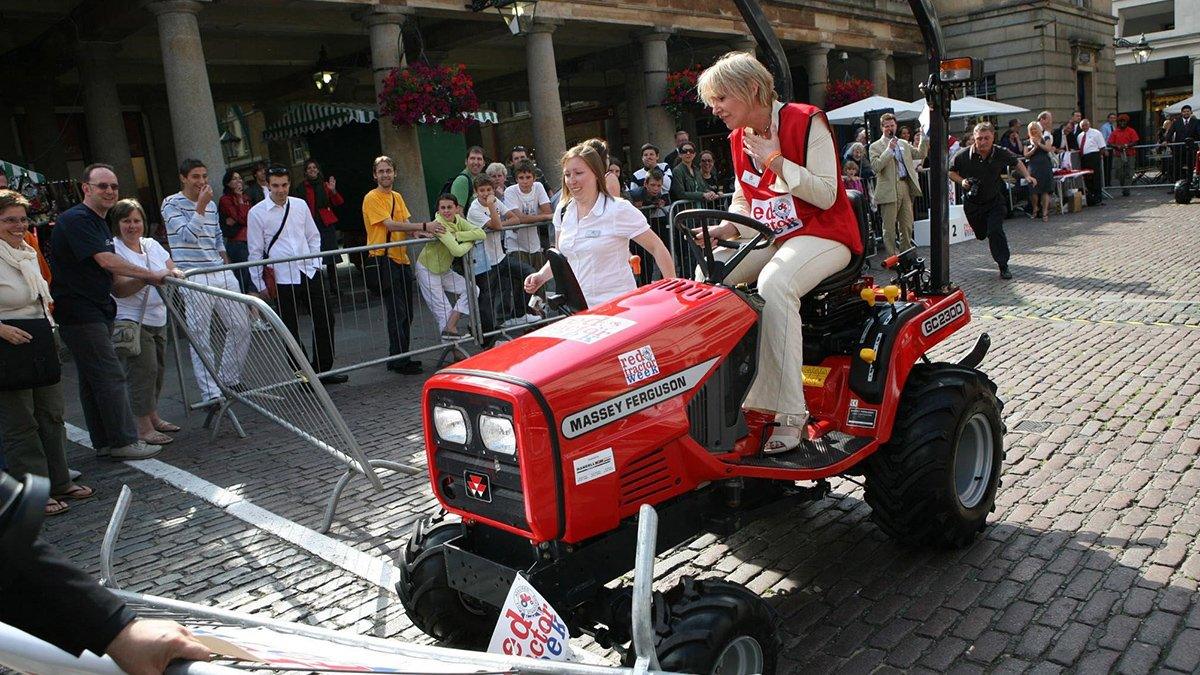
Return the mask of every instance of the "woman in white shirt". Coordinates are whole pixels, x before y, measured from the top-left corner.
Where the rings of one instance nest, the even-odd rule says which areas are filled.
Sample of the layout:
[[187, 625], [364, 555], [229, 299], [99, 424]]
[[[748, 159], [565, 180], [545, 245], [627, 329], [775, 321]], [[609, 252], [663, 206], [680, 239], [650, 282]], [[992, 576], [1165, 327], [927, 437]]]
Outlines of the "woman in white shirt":
[[[114, 294], [117, 306], [116, 321], [133, 321], [139, 324], [140, 349], [137, 355], [118, 353], [125, 368], [132, 411], [136, 419], [139, 438], [151, 444], [162, 445], [172, 442], [172, 438], [163, 432], [179, 431], [179, 427], [160, 418], [157, 411], [157, 403], [164, 382], [167, 310], [161, 295], [140, 279], [118, 276], [114, 280]], [[114, 229], [114, 252], [131, 263], [155, 271], [176, 269], [169, 253], [154, 239], [145, 237], [145, 213], [137, 200], [127, 199], [118, 202], [107, 214]]]
[[[626, 200], [610, 197], [605, 188], [605, 162], [595, 148], [580, 143], [563, 156], [563, 202], [555, 212], [553, 222], [558, 241], [558, 248], [567, 258], [577, 278], [588, 306], [594, 307], [637, 288], [629, 260], [630, 256], [629, 241], [635, 241], [653, 257], [664, 278], [675, 277], [673, 258], [661, 240], [650, 228], [643, 214]], [[553, 276], [547, 263], [538, 271], [528, 276], [525, 281], [525, 290], [533, 294]]]

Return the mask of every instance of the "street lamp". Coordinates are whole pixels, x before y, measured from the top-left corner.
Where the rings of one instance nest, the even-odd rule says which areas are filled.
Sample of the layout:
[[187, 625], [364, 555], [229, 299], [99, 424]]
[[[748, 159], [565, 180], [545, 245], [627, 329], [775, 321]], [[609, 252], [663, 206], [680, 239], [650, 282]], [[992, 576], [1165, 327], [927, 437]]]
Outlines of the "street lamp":
[[313, 82], [319, 92], [330, 94], [334, 92], [338, 82], [338, 73], [329, 66], [327, 54], [324, 44], [322, 45], [316, 67], [312, 75]]
[[465, 6], [470, 10], [476, 12], [484, 11], [489, 8], [495, 8], [510, 31], [514, 35], [518, 35], [529, 30], [534, 20], [536, 12], [537, 0], [472, 0]]
[[241, 139], [230, 131], [226, 130], [219, 136], [219, 141], [226, 164], [230, 163], [237, 157], [240, 146]]
[[1114, 38], [1114, 46], [1118, 47], [1131, 49], [1136, 63], [1143, 64], [1147, 62], [1153, 49], [1149, 44], [1144, 33], [1136, 43], [1125, 38], [1119, 37]]

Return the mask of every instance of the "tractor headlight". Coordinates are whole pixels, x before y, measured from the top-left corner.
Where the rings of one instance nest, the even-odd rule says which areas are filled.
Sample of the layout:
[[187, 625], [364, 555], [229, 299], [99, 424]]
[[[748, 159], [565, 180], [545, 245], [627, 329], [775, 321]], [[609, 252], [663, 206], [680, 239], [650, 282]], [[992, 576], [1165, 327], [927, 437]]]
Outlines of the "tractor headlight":
[[469, 436], [468, 426], [465, 414], [461, 409], [439, 406], [433, 407], [433, 416], [434, 426], [438, 437], [445, 441], [460, 444], [466, 444]]
[[486, 448], [494, 452], [510, 455], [515, 455], [516, 449], [516, 442], [515, 431], [511, 419], [481, 413], [479, 420], [479, 429], [481, 438]]

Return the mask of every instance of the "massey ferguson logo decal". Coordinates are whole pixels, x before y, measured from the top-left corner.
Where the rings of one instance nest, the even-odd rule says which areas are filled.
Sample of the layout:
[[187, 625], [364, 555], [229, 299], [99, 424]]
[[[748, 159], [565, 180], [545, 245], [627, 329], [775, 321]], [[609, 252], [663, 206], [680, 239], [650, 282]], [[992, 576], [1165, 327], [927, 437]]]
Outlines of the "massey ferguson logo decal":
[[490, 503], [492, 499], [489, 476], [483, 474], [468, 471], [464, 473], [464, 479], [468, 495], [475, 499]]
[[599, 403], [566, 417], [561, 424], [561, 431], [566, 438], [572, 439], [673, 398], [680, 396], [695, 388], [718, 361], [714, 358], [705, 362], [667, 376]]
[[960, 300], [946, 309], [942, 310], [922, 323], [921, 328], [923, 336], [929, 336], [965, 314], [966, 308], [964, 302]]

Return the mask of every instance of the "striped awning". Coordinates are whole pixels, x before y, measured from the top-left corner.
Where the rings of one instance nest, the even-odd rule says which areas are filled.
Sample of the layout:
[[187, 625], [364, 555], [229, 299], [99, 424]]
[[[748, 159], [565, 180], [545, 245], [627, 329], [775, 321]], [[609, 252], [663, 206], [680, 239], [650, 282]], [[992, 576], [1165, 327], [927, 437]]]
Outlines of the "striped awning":
[[46, 177], [42, 174], [36, 172], [6, 161], [0, 160], [0, 170], [8, 176], [10, 180], [14, 180], [21, 176], [29, 176], [32, 181], [39, 184], [47, 182]]
[[[266, 140], [280, 140], [340, 127], [352, 123], [369, 123], [377, 119], [377, 113], [373, 106], [357, 104], [292, 103], [280, 120], [264, 129], [263, 135]], [[471, 115], [481, 123], [496, 123], [499, 119], [494, 111], [479, 111]]]

